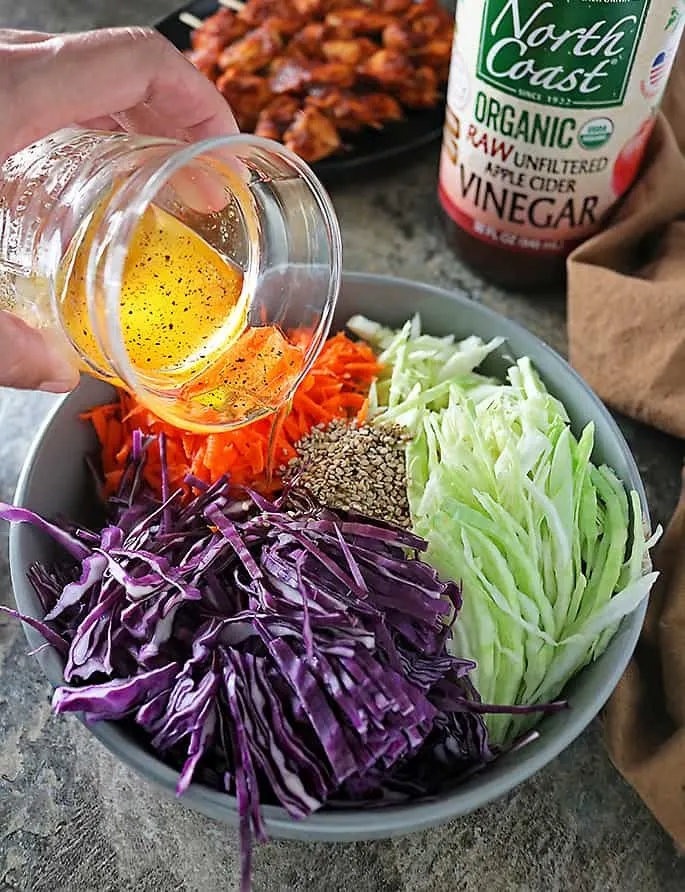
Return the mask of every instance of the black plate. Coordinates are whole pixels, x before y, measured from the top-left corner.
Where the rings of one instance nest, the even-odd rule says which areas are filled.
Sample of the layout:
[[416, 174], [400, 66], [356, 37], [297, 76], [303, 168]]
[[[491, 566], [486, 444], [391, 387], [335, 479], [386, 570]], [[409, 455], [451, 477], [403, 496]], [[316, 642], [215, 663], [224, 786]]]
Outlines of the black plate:
[[[440, 139], [444, 120], [444, 101], [433, 109], [417, 111], [405, 111], [405, 117], [402, 121], [389, 123], [379, 130], [367, 129], [358, 134], [351, 135], [347, 142], [349, 149], [344, 153], [313, 164], [312, 168], [323, 181], [330, 182], [348, 173], [354, 173], [373, 167], [381, 166], [418, 150]], [[216, 11], [218, 7], [216, 0], [193, 0], [156, 24], [156, 29], [181, 50], [189, 49], [191, 28], [179, 20], [179, 13], [187, 12], [203, 20]]]

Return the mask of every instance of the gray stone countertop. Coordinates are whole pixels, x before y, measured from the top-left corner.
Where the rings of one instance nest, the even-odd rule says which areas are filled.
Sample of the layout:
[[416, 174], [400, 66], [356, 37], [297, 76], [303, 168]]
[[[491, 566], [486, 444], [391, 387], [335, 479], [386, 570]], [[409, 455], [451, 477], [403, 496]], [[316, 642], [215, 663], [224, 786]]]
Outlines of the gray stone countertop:
[[[389, 841], [327, 846], [272, 841], [255, 853], [254, 892], [571, 892], [648, 892], [685, 890], [685, 863], [645, 807], [610, 765], [595, 724], [555, 761], [498, 803], [439, 829]], [[54, 719], [49, 713], [49, 690], [17, 624], [0, 617], [0, 892], [208, 892], [237, 890], [238, 847], [235, 833], [166, 799], [110, 756], [74, 718]], [[432, 149], [395, 170], [333, 190], [333, 198], [343, 226], [346, 268], [401, 276], [465, 289], [472, 297], [525, 324], [559, 351], [565, 352], [564, 306], [562, 298], [532, 298], [491, 288], [467, 271], [448, 251], [439, 226], [435, 196], [437, 149]], [[49, 30], [74, 30], [106, 25], [151, 23], [174, 9], [170, 0], [24, 0], [0, 0], [0, 26]], [[655, 519], [664, 522], [675, 505], [684, 444], [631, 422], [618, 419], [637, 457]], [[10, 500], [29, 443], [53, 398], [0, 390], [0, 500]], [[0, 529], [0, 603], [12, 603], [6, 553], [7, 529]]]

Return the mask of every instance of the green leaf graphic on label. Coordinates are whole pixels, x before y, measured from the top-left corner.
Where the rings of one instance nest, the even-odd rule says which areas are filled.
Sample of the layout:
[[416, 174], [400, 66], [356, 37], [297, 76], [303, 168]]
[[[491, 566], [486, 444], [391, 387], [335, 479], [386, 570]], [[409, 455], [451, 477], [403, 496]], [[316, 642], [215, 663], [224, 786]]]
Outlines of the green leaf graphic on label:
[[478, 66], [478, 77], [499, 90], [522, 99], [550, 105], [580, 108], [599, 108], [620, 105], [624, 98], [637, 48], [651, 0], [592, 0], [575, 0], [564, 4], [549, 0], [487, 0], [482, 24]]
[[675, 27], [678, 22], [680, 18], [680, 13], [677, 7], [673, 6], [670, 13], [669, 18], [665, 27], [666, 31], [670, 30]]

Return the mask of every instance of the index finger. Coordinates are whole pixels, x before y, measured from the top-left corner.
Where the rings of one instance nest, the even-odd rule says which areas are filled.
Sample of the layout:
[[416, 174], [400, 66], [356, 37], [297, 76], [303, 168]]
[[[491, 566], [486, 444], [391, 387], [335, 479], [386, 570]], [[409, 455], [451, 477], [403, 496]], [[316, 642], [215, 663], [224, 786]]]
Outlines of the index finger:
[[225, 100], [212, 84], [178, 51], [154, 30], [140, 28], [120, 28], [75, 34], [54, 36], [20, 45], [6, 43], [3, 52], [9, 82], [4, 127], [7, 139], [0, 142], [6, 155], [62, 127], [100, 117], [121, 114], [143, 107], [150, 110], [155, 132], [149, 134], [193, 141], [239, 132], [235, 120]]

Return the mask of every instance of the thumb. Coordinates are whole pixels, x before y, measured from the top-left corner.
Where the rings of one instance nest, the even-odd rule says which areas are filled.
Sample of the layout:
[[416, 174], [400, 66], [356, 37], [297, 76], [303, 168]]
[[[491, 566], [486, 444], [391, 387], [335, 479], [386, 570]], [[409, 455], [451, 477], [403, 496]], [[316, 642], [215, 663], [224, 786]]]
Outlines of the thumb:
[[78, 382], [78, 372], [65, 356], [63, 356], [47, 334], [36, 330], [9, 313], [0, 311], [0, 386], [25, 389], [35, 389], [58, 393], [70, 391]]

